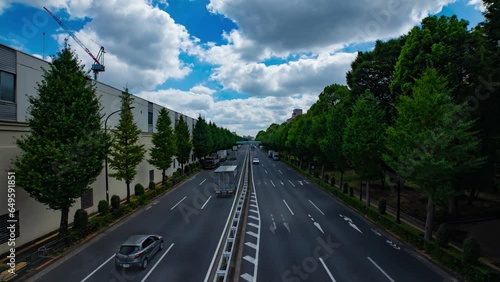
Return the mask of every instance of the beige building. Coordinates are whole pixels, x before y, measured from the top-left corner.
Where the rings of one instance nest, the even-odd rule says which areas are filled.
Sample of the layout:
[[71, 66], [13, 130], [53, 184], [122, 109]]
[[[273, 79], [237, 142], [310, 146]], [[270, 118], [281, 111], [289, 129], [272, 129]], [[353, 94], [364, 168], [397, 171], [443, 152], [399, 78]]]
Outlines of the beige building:
[[[29, 128], [26, 123], [29, 104], [27, 95], [37, 95], [36, 86], [42, 79], [42, 68], [49, 69], [48, 63], [42, 60], [11, 48], [0, 44], [0, 180], [2, 193], [0, 193], [0, 254], [7, 252], [10, 248], [7, 243], [10, 234], [8, 228], [8, 171], [10, 163], [20, 152], [15, 143], [16, 139], [29, 132]], [[21, 187], [15, 187], [15, 208], [19, 223], [15, 242], [17, 248], [58, 229], [60, 221], [60, 211], [54, 211], [31, 198]], [[135, 121], [142, 132], [140, 142], [149, 150], [151, 143], [152, 132], [156, 132], [155, 126], [158, 113], [162, 106], [153, 103], [135, 96], [133, 113]], [[86, 194], [76, 201], [75, 205], [70, 209], [69, 222], [73, 222], [73, 216], [76, 210], [82, 208], [87, 210], [89, 214], [97, 211], [98, 201], [106, 199], [105, 178], [104, 168], [101, 173]], [[122, 91], [99, 82], [94, 82], [96, 86], [96, 91], [101, 100], [103, 120], [111, 113], [120, 109], [121, 103], [119, 96]], [[137, 168], [138, 173], [131, 186], [134, 193], [133, 185], [140, 183], [146, 186], [150, 181], [161, 182], [161, 172], [144, 160]], [[119, 195], [122, 199], [126, 197], [126, 184], [109, 176], [109, 196]], [[108, 128], [113, 128], [117, 125], [119, 118], [119, 112], [109, 118], [107, 124]], [[192, 131], [197, 120], [190, 117], [182, 116]], [[167, 108], [171, 116], [173, 123], [179, 119], [181, 114]], [[172, 167], [166, 172], [169, 176], [180, 166], [174, 159]], [[195, 161], [194, 154], [189, 161]], [[110, 168], [109, 173], [113, 172]]]

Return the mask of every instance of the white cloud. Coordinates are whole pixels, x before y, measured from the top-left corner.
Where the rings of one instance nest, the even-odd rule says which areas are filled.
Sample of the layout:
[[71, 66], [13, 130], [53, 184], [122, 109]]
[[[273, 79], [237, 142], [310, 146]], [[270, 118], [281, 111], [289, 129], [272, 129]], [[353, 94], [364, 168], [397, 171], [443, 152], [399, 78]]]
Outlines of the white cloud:
[[[105, 47], [104, 64], [107, 70], [100, 74], [99, 81], [118, 87], [128, 85], [130, 89], [143, 90], [150, 90], [172, 78], [181, 79], [191, 72], [191, 68], [179, 59], [180, 52], [189, 52], [194, 47], [196, 39], [191, 38], [184, 26], [175, 23], [168, 13], [158, 8], [148, 5], [146, 1], [127, 0], [93, 1], [79, 0], [81, 1], [71, 1], [66, 8], [74, 16], [86, 16], [93, 19], [75, 34], [91, 51], [96, 57], [99, 47], [95, 41]], [[70, 42], [85, 65], [89, 67], [93, 62], [89, 55], [72, 40]], [[69, 35], [62, 33], [57, 37], [60, 43]], [[78, 13], [74, 14], [77, 9]]]
[[235, 22], [239, 26], [239, 30], [244, 39], [254, 42], [253, 46], [265, 53], [270, 49], [273, 53], [318, 52], [330, 47], [358, 42], [368, 42], [400, 35], [407, 31], [417, 23], [430, 12], [435, 13], [440, 11], [444, 5], [455, 0], [421, 0], [417, 1], [403, 0], [374, 0], [352, 1], [312, 0], [300, 0], [296, 1], [282, 0], [255, 0], [251, 1], [237, 0], [211, 0], [207, 7], [211, 12], [221, 14]]
[[288, 96], [306, 94], [318, 94], [326, 86], [333, 83], [345, 84], [345, 75], [357, 53], [339, 53], [331, 54], [323, 53], [317, 56], [301, 58], [295, 61], [291, 61], [287, 63], [267, 66], [262, 63], [255, 63], [227, 62], [214, 70], [211, 78], [221, 83], [225, 89], [230, 89], [242, 93], [246, 93], [256, 96], [279, 96], [283, 97]]
[[173, 110], [194, 118], [197, 118], [200, 114], [206, 117], [212, 112], [215, 107], [212, 95], [215, 91], [204, 86], [199, 85], [191, 88], [189, 91], [184, 91], [176, 89], [168, 89], [153, 91], [143, 91], [136, 94], [138, 96]]
[[193, 87], [187, 91], [172, 89], [153, 91], [146, 91], [135, 94], [138, 96], [158, 104], [191, 117], [196, 118], [200, 115], [220, 126], [236, 132], [240, 135], [248, 135], [255, 136], [259, 130], [264, 130], [271, 124], [276, 122], [280, 124], [290, 117], [292, 110], [296, 108], [307, 109], [318, 99], [318, 94], [312, 95], [302, 95], [299, 97], [253, 97], [246, 99], [239, 99], [215, 101], [213, 96], [214, 90], [204, 86], [199, 85]]
[[475, 9], [482, 12], [486, 12], [486, 8], [484, 4], [483, 0], [469, 0], [467, 4], [473, 6], [474, 6]]

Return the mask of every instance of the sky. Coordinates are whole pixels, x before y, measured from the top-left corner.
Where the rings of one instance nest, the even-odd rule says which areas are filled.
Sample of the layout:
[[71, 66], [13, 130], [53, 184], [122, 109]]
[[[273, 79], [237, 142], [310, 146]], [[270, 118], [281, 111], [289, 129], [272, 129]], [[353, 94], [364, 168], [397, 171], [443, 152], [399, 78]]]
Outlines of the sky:
[[[483, 20], [481, 0], [254, 0], [111, 0], [104, 1], [85, 0], [0, 0], [0, 43], [49, 61], [69, 36], [43, 8], [47, 7], [71, 29], [79, 40], [96, 56], [101, 46], [105, 47], [104, 64], [107, 70], [99, 74], [98, 81], [120, 89], [127, 87], [133, 94], [194, 118], [201, 116], [240, 135], [253, 136], [273, 123], [281, 124], [291, 117], [293, 109], [299, 108], [306, 112], [324, 88], [333, 83], [346, 84], [345, 76], [358, 51], [370, 51], [376, 40], [387, 40], [407, 33], [427, 15], [455, 15], [468, 21], [470, 29]], [[70, 43], [82, 62], [90, 68], [93, 59], [71, 38]]]

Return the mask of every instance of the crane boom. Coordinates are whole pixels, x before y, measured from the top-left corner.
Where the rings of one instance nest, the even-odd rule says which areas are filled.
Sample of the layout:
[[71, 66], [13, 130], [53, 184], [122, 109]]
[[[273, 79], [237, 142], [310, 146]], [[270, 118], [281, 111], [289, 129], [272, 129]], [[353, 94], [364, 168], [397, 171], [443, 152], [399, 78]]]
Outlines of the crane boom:
[[93, 55], [91, 51], [78, 39], [72, 30], [65, 26], [65, 24], [47, 8], [43, 7], [66, 32], [79, 44], [90, 57], [94, 60], [95, 64], [93, 64], [91, 69], [92, 69], [95, 75], [95, 79], [97, 79], [97, 73], [105, 71], [105, 67], [104, 66], [99, 60], [100, 58], [103, 62], [104, 47], [101, 46], [97, 57]]

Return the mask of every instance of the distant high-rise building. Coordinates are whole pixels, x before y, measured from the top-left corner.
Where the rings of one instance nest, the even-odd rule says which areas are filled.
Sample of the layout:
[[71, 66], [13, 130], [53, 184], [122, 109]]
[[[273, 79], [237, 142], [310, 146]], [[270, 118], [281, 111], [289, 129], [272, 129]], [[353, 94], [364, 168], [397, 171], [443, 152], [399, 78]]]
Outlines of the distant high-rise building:
[[288, 121], [285, 122], [290, 122], [298, 116], [303, 114], [303, 113], [302, 109], [294, 109], [292, 113], [292, 117], [286, 120]]

